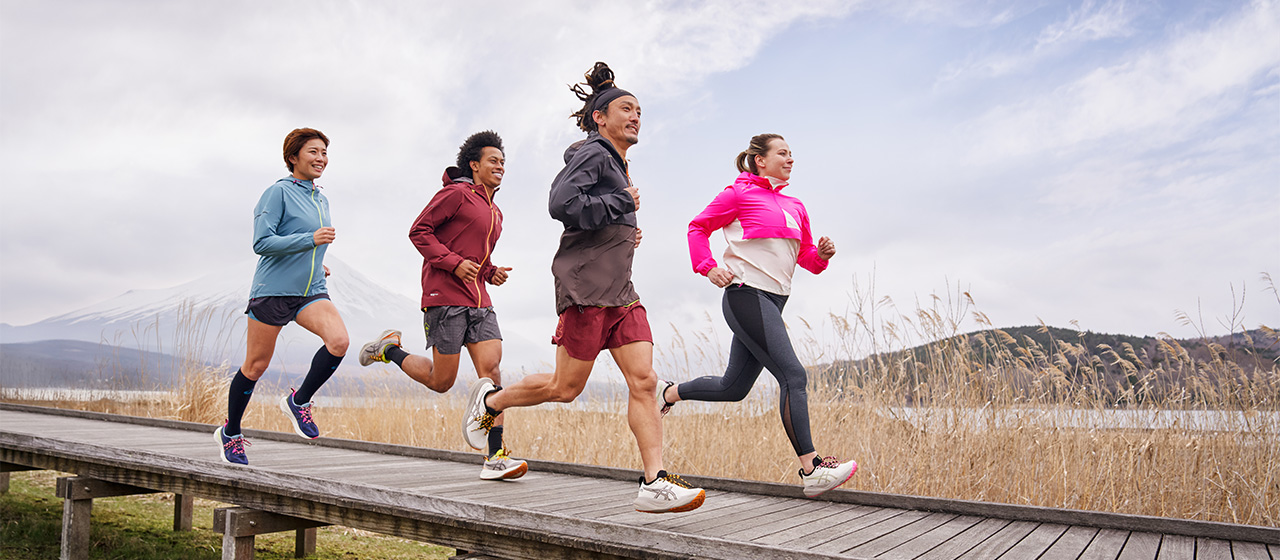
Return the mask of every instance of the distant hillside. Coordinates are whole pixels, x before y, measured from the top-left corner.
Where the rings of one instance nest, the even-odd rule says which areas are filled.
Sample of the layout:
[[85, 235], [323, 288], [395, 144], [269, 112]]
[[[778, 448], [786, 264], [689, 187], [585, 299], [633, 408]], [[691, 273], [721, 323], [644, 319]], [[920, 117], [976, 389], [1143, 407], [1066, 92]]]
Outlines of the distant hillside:
[[47, 340], [36, 342], [0, 344], [0, 387], [62, 387], [92, 389], [140, 389], [172, 384], [180, 373], [180, 360], [170, 355], [73, 340]]
[[1054, 327], [1024, 326], [973, 332], [899, 351], [886, 352], [855, 361], [840, 361], [812, 368], [816, 374], [841, 387], [847, 383], [859, 384], [869, 376], [886, 375], [906, 384], [922, 384], [941, 371], [997, 369], [1022, 371], [1028, 375], [1014, 376], [1022, 382], [1035, 383], [1035, 376], [1048, 372], [1060, 376], [1067, 382], [1098, 381], [1117, 391], [1140, 384], [1167, 389], [1181, 388], [1190, 376], [1239, 372], [1271, 371], [1280, 365], [1280, 342], [1275, 333], [1259, 329], [1207, 339], [1173, 339], [1080, 331]]

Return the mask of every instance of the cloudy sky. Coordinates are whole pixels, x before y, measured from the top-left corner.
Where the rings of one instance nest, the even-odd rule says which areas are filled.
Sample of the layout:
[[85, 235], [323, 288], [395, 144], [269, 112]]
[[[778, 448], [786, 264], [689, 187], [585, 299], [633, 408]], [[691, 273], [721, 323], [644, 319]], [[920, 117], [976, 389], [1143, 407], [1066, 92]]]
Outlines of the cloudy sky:
[[289, 129], [311, 125], [331, 136], [330, 165], [322, 179], [339, 235], [330, 252], [389, 289], [418, 300], [418, 257], [405, 235], [464, 138], [475, 130], [496, 129], [507, 141], [507, 173], [498, 200], [507, 222], [494, 262], [515, 268], [510, 283], [492, 292], [506, 329], [541, 340], [555, 324], [549, 263], [561, 228], [546, 214], [546, 195], [565, 146], [582, 136], [566, 116], [580, 106], [566, 88], [597, 60], [607, 61], [644, 107], [641, 143], [630, 152], [646, 238], [636, 257], [635, 281], [659, 334], [720, 321], [718, 290], [691, 272], [684, 240], [687, 221], [736, 176], [732, 161], [754, 133], [786, 135], [797, 157], [789, 193], [807, 202], [816, 234], [835, 238], [840, 253], [821, 277], [801, 271], [786, 317], [822, 324], [828, 313], [847, 314], [853, 297], [891, 298], [903, 314], [937, 296], [966, 290], [996, 326], [1048, 323], [1110, 333], [1195, 335], [1174, 318], [1178, 310], [1201, 316], [1211, 333], [1243, 298], [1242, 324], [1280, 326], [1280, 303], [1261, 275], [1280, 276], [1280, 7], [1273, 2], [755, 1], [663, 2], [93, 2], [1, 0], [0, 25], [0, 321], [21, 326], [135, 289], [172, 286], [250, 259], [251, 210], [262, 190], [285, 174], [279, 147]]

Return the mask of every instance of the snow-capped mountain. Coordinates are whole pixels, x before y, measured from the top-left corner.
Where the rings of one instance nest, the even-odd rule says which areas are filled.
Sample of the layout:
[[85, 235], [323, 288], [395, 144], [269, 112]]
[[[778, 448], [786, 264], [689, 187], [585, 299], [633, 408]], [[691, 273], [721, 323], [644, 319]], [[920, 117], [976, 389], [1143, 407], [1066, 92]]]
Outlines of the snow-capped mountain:
[[[205, 361], [238, 365], [244, 358], [246, 306], [256, 260], [246, 260], [231, 267], [220, 267], [217, 272], [171, 288], [148, 290], [135, 290], [87, 307], [25, 326], [0, 325], [0, 342], [7, 343], [62, 339], [101, 343], [139, 350], [177, 354], [197, 353]], [[358, 367], [354, 358], [361, 344], [387, 328], [403, 329], [405, 348], [421, 349], [425, 344], [417, 302], [381, 286], [331, 255], [325, 259], [332, 273], [327, 282], [329, 292], [345, 322], [351, 339], [350, 360], [344, 361], [343, 369]], [[318, 337], [291, 323], [282, 331], [277, 343], [272, 369], [283, 368], [289, 371], [304, 371], [321, 343]]]

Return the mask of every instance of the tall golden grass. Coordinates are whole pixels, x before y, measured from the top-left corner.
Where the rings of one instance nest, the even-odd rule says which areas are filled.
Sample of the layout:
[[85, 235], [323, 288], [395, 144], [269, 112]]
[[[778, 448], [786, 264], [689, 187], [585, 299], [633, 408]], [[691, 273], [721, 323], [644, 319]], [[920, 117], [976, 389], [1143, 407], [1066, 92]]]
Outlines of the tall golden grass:
[[[848, 313], [791, 326], [794, 344], [812, 366], [809, 396], [812, 433], [819, 452], [857, 460], [861, 469], [845, 487], [862, 490], [1273, 526], [1280, 525], [1280, 366], [1255, 355], [1252, 364], [1227, 359], [1231, 353], [1205, 336], [1203, 358], [1165, 334], [1152, 353], [1143, 348], [1088, 347], [1083, 341], [1055, 340], [1047, 347], [1027, 338], [1019, 341], [991, 324], [965, 292], [936, 296], [907, 313], [898, 312], [893, 302], [855, 284]], [[797, 484], [796, 462], [777, 416], [776, 387], [767, 374], [764, 382], [744, 402], [707, 405], [678, 404], [664, 422], [666, 467], [675, 472]], [[625, 419], [625, 394], [586, 406], [552, 404], [507, 412], [506, 445], [520, 457], [638, 468], [639, 457]], [[352, 406], [318, 408], [315, 416], [325, 435], [467, 451], [457, 431], [464, 405], [457, 396], [405, 390], [390, 381], [401, 374], [388, 367], [385, 388], [351, 396]], [[132, 404], [105, 400], [57, 405], [216, 423], [224, 416], [229, 369], [204, 367], [192, 361], [183, 382], [163, 404]], [[723, 368], [724, 352], [710, 328], [677, 334], [672, 344], [657, 349], [655, 367], [661, 377], [681, 381]], [[270, 398], [259, 397], [246, 414], [245, 427], [290, 431]], [[1159, 420], [1171, 411], [1184, 415], [1180, 421]], [[1140, 418], [1137, 424], [1120, 422], [1121, 413]], [[1238, 315], [1227, 319], [1233, 332], [1239, 331]], [[1261, 331], [1275, 341], [1275, 331], [1263, 325]], [[1082, 425], [1082, 414], [1095, 423]]]

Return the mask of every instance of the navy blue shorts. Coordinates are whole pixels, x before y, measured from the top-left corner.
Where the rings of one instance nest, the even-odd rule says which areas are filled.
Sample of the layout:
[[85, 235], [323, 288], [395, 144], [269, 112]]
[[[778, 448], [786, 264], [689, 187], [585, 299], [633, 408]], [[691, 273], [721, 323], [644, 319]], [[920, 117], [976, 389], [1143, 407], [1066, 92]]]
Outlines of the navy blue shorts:
[[296, 319], [297, 314], [308, 305], [317, 301], [330, 299], [327, 293], [320, 293], [309, 296], [268, 296], [251, 299], [245, 312], [251, 318], [268, 325], [277, 326], [284, 326]]

